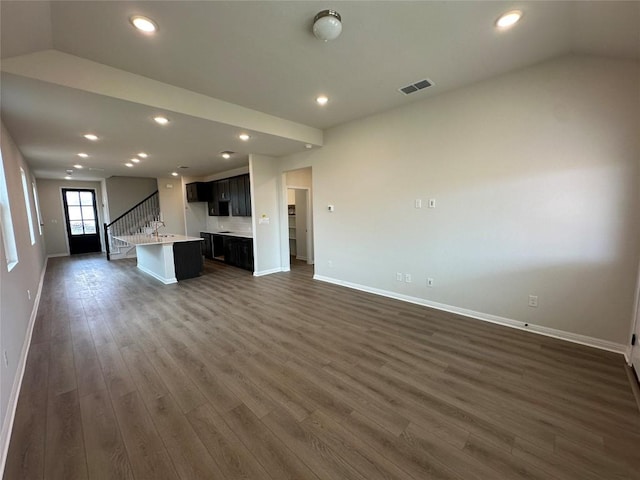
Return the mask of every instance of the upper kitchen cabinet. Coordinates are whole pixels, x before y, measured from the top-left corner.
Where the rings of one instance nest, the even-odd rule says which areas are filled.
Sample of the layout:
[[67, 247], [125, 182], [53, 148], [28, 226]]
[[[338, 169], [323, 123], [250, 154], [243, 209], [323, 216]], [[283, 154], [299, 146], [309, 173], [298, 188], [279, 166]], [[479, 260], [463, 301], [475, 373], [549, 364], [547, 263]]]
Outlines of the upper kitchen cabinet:
[[236, 177], [210, 182], [209, 190], [210, 194], [208, 201], [208, 212], [209, 216], [229, 216], [230, 214], [237, 217], [244, 216], [251, 216], [251, 205], [250, 182], [249, 174], [245, 174]]
[[219, 201], [230, 201], [230, 190], [229, 179], [220, 180], [215, 182], [216, 183], [217, 199]]
[[230, 201], [233, 216], [251, 216], [250, 184], [249, 175], [245, 174], [229, 179], [230, 193]]
[[186, 190], [187, 202], [205, 202], [209, 201], [210, 197], [209, 184], [204, 182], [193, 182], [186, 185]]

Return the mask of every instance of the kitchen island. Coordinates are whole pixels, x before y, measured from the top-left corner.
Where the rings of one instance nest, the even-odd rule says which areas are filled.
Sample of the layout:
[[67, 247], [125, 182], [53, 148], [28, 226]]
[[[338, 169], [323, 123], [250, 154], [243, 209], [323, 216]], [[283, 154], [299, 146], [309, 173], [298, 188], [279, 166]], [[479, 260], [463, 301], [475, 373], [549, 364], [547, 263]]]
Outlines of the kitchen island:
[[199, 276], [203, 269], [203, 261], [201, 245], [202, 238], [173, 234], [154, 235], [142, 234], [138, 235], [116, 236], [115, 239], [125, 242], [136, 247], [137, 259], [137, 266], [140, 270], [165, 284], [172, 284], [178, 281]]

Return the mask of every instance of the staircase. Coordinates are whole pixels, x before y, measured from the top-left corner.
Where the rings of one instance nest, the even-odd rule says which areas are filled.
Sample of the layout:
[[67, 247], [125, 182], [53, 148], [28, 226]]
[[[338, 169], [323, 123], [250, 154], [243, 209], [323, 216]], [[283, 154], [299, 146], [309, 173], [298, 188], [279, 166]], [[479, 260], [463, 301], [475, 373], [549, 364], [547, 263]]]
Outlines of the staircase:
[[150, 195], [109, 224], [104, 223], [104, 237], [106, 248], [107, 260], [135, 257], [135, 247], [129, 244], [116, 239], [113, 237], [120, 236], [150, 233], [153, 228], [153, 223], [160, 221], [160, 216], [159, 193], [156, 191]]

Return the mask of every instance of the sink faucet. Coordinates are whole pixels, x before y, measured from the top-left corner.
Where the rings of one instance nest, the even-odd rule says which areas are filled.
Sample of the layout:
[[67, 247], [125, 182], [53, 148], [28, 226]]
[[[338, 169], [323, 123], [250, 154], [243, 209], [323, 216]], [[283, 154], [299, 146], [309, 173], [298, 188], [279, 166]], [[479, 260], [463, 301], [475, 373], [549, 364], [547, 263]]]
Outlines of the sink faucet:
[[162, 221], [155, 221], [154, 224], [154, 231], [153, 235], [155, 235], [156, 239], [156, 241], [159, 237], [158, 231], [161, 226], [163, 227], [167, 225]]

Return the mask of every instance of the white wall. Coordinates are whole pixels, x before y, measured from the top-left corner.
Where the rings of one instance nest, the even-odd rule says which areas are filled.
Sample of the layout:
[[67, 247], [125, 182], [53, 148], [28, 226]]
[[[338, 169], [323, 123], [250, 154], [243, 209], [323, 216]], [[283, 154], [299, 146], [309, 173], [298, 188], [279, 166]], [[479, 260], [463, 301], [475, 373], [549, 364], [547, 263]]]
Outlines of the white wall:
[[160, 211], [166, 227], [161, 227], [161, 233], [168, 233], [184, 235], [186, 231], [185, 222], [185, 216], [186, 194], [182, 181], [178, 178], [170, 178], [158, 178], [157, 182], [159, 194]]
[[254, 274], [259, 275], [282, 270], [282, 262], [280, 246], [280, 233], [281, 219], [280, 206], [285, 200], [280, 198], [282, 187], [280, 179], [279, 160], [272, 157], [261, 155], [250, 155], [250, 171], [253, 215], [254, 249]]
[[138, 177], [113, 176], [105, 180], [106, 192], [106, 196], [108, 199], [108, 207], [109, 217], [114, 220], [124, 213], [155, 192], [158, 188], [157, 178]]
[[[640, 70], [637, 62], [589, 57], [568, 56], [404, 107], [327, 130], [324, 147], [281, 159], [280, 172], [313, 165], [316, 275], [454, 307], [507, 318], [621, 344], [627, 344], [639, 251], [638, 183], [640, 116]], [[436, 198], [436, 208], [414, 208], [414, 199], [426, 200]], [[396, 272], [411, 273], [413, 283], [397, 282]], [[527, 307], [529, 294], [539, 296], [539, 308]], [[434, 288], [425, 287], [427, 276], [435, 279]], [[327, 212], [326, 205], [335, 204], [335, 213]]]
[[[101, 182], [47, 179], [38, 179], [36, 183], [41, 206], [46, 252], [47, 256], [69, 255], [68, 241], [62, 194], [62, 188], [94, 189], [96, 193], [96, 202], [100, 202], [103, 197]], [[104, 208], [97, 204], [98, 218], [98, 228], [102, 248], [104, 251], [103, 226]]]
[[[20, 166], [24, 169], [31, 183], [33, 176], [3, 123], [1, 127], [0, 145], [8, 191], [18, 255], [18, 264], [8, 273], [3, 241], [0, 238], [0, 360], [0, 415], [2, 430], [0, 437], [0, 453], [2, 454], [1, 471], [4, 463], [11, 418], [17, 401], [17, 388], [23, 371], [30, 331], [35, 314], [35, 303], [45, 265], [44, 242], [37, 229], [34, 198], [30, 187], [29, 200], [33, 212], [36, 243], [32, 246], [29, 234], [25, 202], [21, 183]], [[8, 361], [7, 367], [2, 358], [5, 351]], [[27, 289], [32, 296], [29, 300]]]

